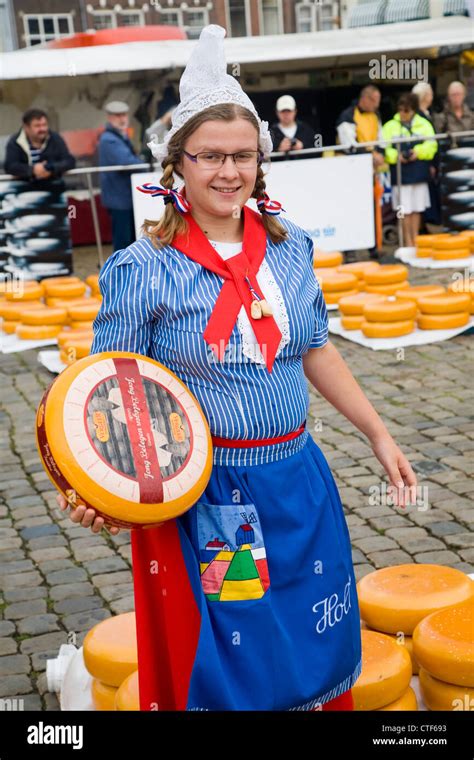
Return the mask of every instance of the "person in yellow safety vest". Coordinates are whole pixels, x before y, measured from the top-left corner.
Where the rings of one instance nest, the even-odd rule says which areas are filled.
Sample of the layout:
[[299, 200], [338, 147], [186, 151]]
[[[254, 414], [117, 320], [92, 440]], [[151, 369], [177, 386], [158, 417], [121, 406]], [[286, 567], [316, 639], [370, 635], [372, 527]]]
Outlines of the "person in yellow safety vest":
[[[402, 95], [399, 99], [395, 116], [383, 126], [383, 139], [389, 141], [395, 137], [413, 137], [413, 141], [386, 146], [385, 157], [390, 166], [392, 189], [392, 204], [398, 215], [402, 215], [404, 238], [404, 246], [415, 247], [415, 239], [419, 232], [422, 212], [431, 205], [428, 184], [430, 176], [430, 164], [437, 151], [437, 141], [429, 138], [435, 134], [432, 124], [418, 113], [420, 100], [413, 92]], [[401, 156], [401, 188], [397, 184], [397, 160], [399, 151]]]
[[[351, 146], [351, 152], [364, 152], [369, 151], [373, 153], [374, 175], [374, 190], [376, 237], [376, 245], [369, 250], [370, 258], [378, 259], [377, 249], [382, 248], [382, 221], [380, 200], [383, 194], [383, 189], [376, 176], [376, 172], [382, 169], [385, 164], [383, 149], [373, 148], [358, 148], [357, 143], [372, 142], [382, 138], [382, 126], [378, 112], [381, 98], [380, 90], [375, 85], [367, 85], [360, 92], [358, 101], [342, 111], [336, 122], [337, 143]], [[346, 251], [345, 263], [356, 260], [355, 251]]]

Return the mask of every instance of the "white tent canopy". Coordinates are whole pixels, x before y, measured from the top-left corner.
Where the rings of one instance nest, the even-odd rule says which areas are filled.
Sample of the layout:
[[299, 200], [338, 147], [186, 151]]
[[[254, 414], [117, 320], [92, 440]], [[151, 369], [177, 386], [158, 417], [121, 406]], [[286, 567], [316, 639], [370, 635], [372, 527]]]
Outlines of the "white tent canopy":
[[[427, 57], [436, 57], [440, 48], [472, 45], [474, 37], [474, 20], [466, 17], [445, 17], [404, 23], [309, 33], [230, 38], [225, 41], [226, 56], [229, 64], [258, 64], [260, 70], [271, 66], [276, 62], [284, 62], [286, 70], [310, 63], [314, 66], [336, 66], [342, 62], [346, 65], [367, 60], [372, 55], [423, 55]], [[178, 41], [134, 42], [113, 45], [82, 48], [52, 49], [31, 48], [0, 54], [0, 80], [18, 80], [151, 70], [184, 68], [196, 41]]]

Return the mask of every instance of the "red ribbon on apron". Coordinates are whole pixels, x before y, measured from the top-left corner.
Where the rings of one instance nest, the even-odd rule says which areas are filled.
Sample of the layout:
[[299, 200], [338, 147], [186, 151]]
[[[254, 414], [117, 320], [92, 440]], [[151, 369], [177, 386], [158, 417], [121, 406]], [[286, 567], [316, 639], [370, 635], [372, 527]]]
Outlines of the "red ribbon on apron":
[[214, 249], [200, 227], [190, 214], [186, 217], [189, 227], [188, 233], [175, 236], [171, 245], [198, 263], [225, 279], [203, 335], [203, 337], [222, 362], [226, 346], [230, 338], [240, 310], [243, 305], [248, 316], [269, 372], [271, 372], [282, 334], [273, 316], [263, 316], [259, 319], [251, 316], [251, 304], [254, 299], [249, 283], [260, 298], [264, 298], [259, 286], [256, 275], [265, 255], [267, 239], [266, 232], [259, 214], [248, 207], [243, 206], [244, 230], [242, 252], [224, 261]]

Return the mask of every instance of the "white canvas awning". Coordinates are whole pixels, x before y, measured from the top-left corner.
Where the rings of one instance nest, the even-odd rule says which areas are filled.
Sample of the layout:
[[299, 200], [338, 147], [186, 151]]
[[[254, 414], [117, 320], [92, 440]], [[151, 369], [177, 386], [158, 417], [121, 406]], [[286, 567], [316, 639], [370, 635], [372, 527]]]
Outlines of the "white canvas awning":
[[[314, 67], [358, 64], [377, 54], [437, 56], [440, 48], [448, 47], [456, 50], [457, 46], [472, 46], [474, 38], [474, 19], [465, 17], [445, 17], [404, 23], [309, 33], [230, 38], [225, 41], [226, 57], [229, 64], [257, 64], [260, 71], [274, 66], [276, 62], [284, 62], [286, 71], [308, 65]], [[184, 67], [196, 42], [187, 41], [158, 41], [63, 49], [43, 49], [35, 48], [4, 53], [0, 55], [0, 80], [21, 80], [149, 70], [157, 71]]]

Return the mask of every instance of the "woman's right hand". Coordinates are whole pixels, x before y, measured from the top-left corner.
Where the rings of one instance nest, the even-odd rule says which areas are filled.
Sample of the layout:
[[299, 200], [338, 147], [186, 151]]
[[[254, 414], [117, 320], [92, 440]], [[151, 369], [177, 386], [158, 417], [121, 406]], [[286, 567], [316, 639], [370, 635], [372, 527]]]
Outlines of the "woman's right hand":
[[59, 508], [63, 511], [70, 507], [71, 511], [69, 515], [70, 519], [75, 523], [80, 523], [83, 527], [88, 528], [90, 527], [93, 533], [99, 533], [104, 528], [114, 535], [119, 534], [120, 528], [106, 524], [104, 518], [96, 515], [95, 509], [78, 506], [74, 508], [67, 501], [63, 494], [59, 493], [56, 498]]

